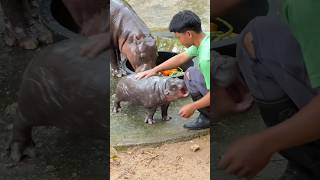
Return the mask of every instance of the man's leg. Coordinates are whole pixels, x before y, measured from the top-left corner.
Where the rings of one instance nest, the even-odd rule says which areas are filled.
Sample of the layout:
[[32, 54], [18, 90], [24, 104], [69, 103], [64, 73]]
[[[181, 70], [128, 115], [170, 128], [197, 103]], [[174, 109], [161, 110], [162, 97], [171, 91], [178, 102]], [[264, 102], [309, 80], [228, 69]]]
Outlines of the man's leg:
[[[206, 88], [206, 87], [203, 75], [201, 73], [198, 69], [194, 67], [191, 67], [186, 70], [184, 78], [185, 82], [191, 97], [193, 101], [196, 101], [200, 99], [210, 91]], [[210, 109], [211, 108], [208, 107], [197, 110], [200, 112], [200, 115], [194, 120], [185, 124], [184, 125], [185, 128], [192, 129], [200, 129], [209, 128], [210, 126]]]
[[[241, 34], [239, 43], [237, 55], [240, 67], [246, 82], [259, 107], [263, 120], [268, 127], [276, 125], [287, 119], [297, 112], [301, 108], [311, 100], [313, 93], [306, 74], [300, 49], [298, 44], [287, 27], [276, 19], [265, 17], [255, 19], [248, 24]], [[314, 141], [314, 142], [292, 148], [278, 152], [288, 160], [288, 167], [281, 179], [295, 179], [299, 180], [320, 178], [320, 141]], [[275, 39], [279, 43], [274, 43]]]

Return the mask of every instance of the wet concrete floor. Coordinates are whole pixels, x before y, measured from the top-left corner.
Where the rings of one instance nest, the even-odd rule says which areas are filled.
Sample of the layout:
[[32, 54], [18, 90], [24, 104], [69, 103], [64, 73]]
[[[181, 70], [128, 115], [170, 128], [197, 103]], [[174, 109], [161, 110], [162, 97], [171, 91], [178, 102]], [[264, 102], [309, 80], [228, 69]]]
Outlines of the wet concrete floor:
[[[226, 117], [220, 122], [210, 130], [212, 131], [211, 142], [213, 162], [210, 162], [213, 166], [211, 173], [213, 174], [214, 179], [223, 180], [234, 180], [239, 179], [228, 175], [227, 175], [222, 171], [217, 168], [218, 159], [224, 154], [228, 147], [233, 141], [242, 136], [248, 135], [264, 130], [265, 126], [259, 112], [257, 107], [254, 107], [247, 112], [239, 114]], [[272, 158], [271, 162], [264, 168], [262, 172], [257, 175], [253, 180], [276, 180], [281, 176], [285, 169], [287, 162], [283, 157], [276, 153]], [[260, 156], [258, 155], [252, 155], [255, 156]]]

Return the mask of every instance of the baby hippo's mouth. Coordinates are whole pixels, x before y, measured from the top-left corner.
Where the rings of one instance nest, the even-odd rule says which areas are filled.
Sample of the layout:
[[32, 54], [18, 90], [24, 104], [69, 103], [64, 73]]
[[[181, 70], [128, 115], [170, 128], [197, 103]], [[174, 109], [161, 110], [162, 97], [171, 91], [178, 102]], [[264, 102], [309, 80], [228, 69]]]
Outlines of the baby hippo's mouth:
[[180, 96], [183, 97], [187, 97], [189, 94], [189, 92], [187, 88], [186, 87], [182, 87], [180, 90]]

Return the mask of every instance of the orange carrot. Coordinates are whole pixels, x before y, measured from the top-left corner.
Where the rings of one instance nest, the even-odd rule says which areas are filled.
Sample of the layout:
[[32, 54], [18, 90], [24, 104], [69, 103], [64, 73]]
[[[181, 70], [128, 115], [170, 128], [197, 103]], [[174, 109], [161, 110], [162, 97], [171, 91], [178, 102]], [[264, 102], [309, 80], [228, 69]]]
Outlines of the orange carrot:
[[177, 69], [169, 69], [171, 70], [166, 70], [160, 71], [161, 74], [165, 76], [170, 76], [170, 74], [174, 73], [172, 72], [176, 72], [179, 70]]

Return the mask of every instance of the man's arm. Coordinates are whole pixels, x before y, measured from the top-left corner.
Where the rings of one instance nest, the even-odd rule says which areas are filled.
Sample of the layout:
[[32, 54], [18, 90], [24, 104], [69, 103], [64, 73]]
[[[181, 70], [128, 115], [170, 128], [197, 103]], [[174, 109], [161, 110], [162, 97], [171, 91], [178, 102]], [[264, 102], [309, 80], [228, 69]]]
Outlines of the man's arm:
[[295, 146], [300, 145], [314, 141], [320, 138], [320, 94], [319, 96], [314, 97], [312, 101], [292, 117], [291, 118], [268, 130], [261, 133], [261, 137], [269, 142], [273, 142], [269, 144], [273, 149], [273, 151], [277, 151]]
[[157, 66], [153, 68], [154, 70], [154, 71], [158, 72], [164, 70], [175, 68], [176, 68], [181, 65], [185, 63], [189, 60], [190, 60], [190, 59], [186, 52], [182, 52], [184, 53], [181, 53], [172, 57], [166, 61]]
[[262, 170], [270, 160], [273, 153], [295, 146], [300, 145], [320, 139], [320, 94], [319, 96], [314, 97], [312, 101], [289, 119], [277, 125], [267, 129], [257, 134], [245, 137], [231, 144], [222, 160], [219, 163], [219, 167], [225, 169], [226, 173], [244, 177], [252, 177]]
[[210, 92], [208, 92], [205, 96], [198, 100], [192, 103], [188, 104], [184, 106], [180, 109], [179, 114], [181, 117], [188, 118], [193, 114], [195, 110], [203, 108], [210, 106]]
[[176, 68], [181, 65], [185, 63], [189, 60], [191, 60], [191, 58], [186, 54], [188, 53], [185, 52], [181, 53], [172, 57], [166, 61], [157, 66], [152, 69], [142, 72], [138, 73], [136, 76], [137, 79], [146, 78], [155, 75], [159, 72], [163, 70], [172, 69], [172, 68]]

